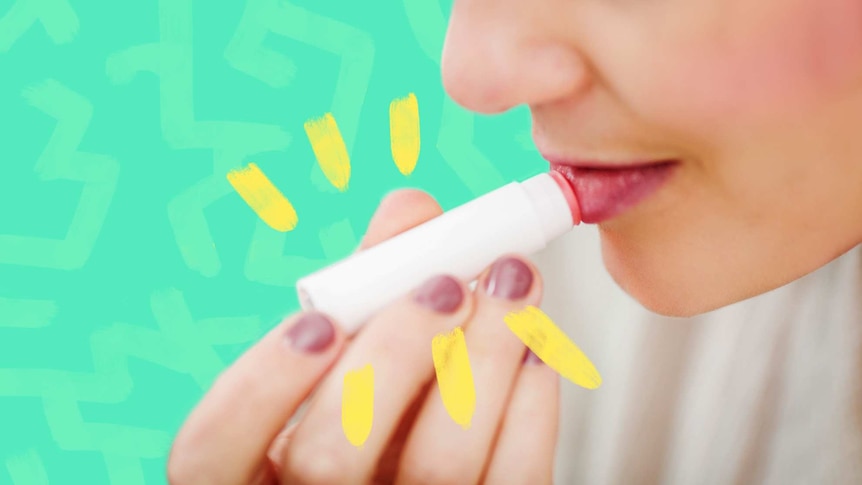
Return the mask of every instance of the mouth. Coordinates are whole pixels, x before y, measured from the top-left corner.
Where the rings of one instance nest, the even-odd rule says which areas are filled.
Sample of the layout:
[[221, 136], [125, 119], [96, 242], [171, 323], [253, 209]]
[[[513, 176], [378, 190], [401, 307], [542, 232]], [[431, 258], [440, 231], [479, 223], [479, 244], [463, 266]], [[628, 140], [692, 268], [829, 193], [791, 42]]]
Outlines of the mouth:
[[546, 157], [551, 165], [551, 169], [561, 174], [572, 186], [579, 203], [582, 221], [586, 223], [601, 223], [622, 214], [642, 202], [661, 188], [680, 164], [680, 160], [670, 159], [631, 163], [623, 165], [612, 165], [576, 160], [562, 160]]

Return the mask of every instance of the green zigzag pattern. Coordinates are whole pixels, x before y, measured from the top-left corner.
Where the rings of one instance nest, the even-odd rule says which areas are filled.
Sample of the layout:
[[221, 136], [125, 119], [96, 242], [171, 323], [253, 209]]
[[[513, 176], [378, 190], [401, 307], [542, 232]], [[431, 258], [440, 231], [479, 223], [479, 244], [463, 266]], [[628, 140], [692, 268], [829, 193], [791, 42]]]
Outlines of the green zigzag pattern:
[[[273, 0], [249, 0], [237, 29], [225, 52], [226, 59], [233, 67], [273, 87], [288, 87], [296, 72], [296, 65], [287, 57], [262, 45], [267, 35], [274, 34], [309, 44], [339, 57], [341, 61], [334, 96], [329, 110], [337, 120], [348, 152], [352, 154], [362, 107], [367, 91], [374, 64], [374, 44], [368, 34], [347, 24], [314, 13], [290, 3]], [[343, 256], [358, 244], [355, 232], [349, 220], [342, 220], [322, 229], [319, 235], [326, 259], [318, 259], [283, 255], [284, 242], [287, 236], [273, 231], [261, 223], [257, 224], [246, 261], [245, 275], [249, 280], [269, 285], [289, 287], [302, 275], [321, 267], [329, 260]], [[316, 164], [312, 164], [311, 180], [319, 190], [327, 192], [333, 189]]]
[[159, 43], [136, 46], [114, 54], [107, 61], [107, 75], [116, 82], [128, 82], [140, 71], [153, 72], [159, 79], [162, 136], [174, 149], [205, 149], [213, 151], [213, 168], [212, 173], [177, 195], [168, 205], [168, 215], [183, 259], [188, 267], [207, 277], [217, 276], [222, 266], [204, 212], [206, 208], [220, 199], [234, 192], [224, 176], [229, 170], [238, 166], [248, 157], [265, 152], [282, 150], [290, 144], [291, 137], [278, 126], [253, 123], [218, 121], [197, 121], [194, 115], [192, 74], [193, 68], [192, 29], [192, 0], [160, 0], [159, 7], [161, 39]]
[[11, 264], [67, 270], [73, 270], [83, 267], [90, 255], [103, 223], [115, 191], [120, 166], [112, 157], [76, 151], [91, 122], [93, 108], [88, 100], [55, 80], [50, 79], [25, 90], [23, 96], [36, 108], [57, 120], [57, 125], [34, 168], [41, 181], [70, 180], [83, 183], [84, 187], [66, 236], [63, 240], [13, 235], [0, 235], [0, 264]]
[[14, 44], [19, 39], [37, 22], [41, 24], [48, 35], [55, 44], [64, 44], [72, 41], [76, 35], [79, 27], [79, 22], [75, 12], [66, 0], [17, 0], [10, 9], [0, 20], [0, 53], [9, 51]]
[[[134, 384], [127, 365], [130, 358], [151, 362], [176, 372], [191, 375], [201, 390], [206, 390], [225, 365], [213, 348], [217, 345], [245, 344], [258, 338], [261, 330], [260, 320], [256, 316], [203, 319], [196, 322], [187, 307], [181, 292], [174, 288], [153, 292], [151, 299], [151, 309], [158, 327], [158, 331], [124, 323], [115, 323], [92, 333], [90, 344], [95, 372], [87, 373], [45, 369], [0, 369], [0, 396], [39, 397], [53, 438], [60, 449], [71, 451], [98, 451], [103, 455], [111, 483], [132, 485], [144, 483], [141, 459], [163, 459], [167, 454], [173, 436], [164, 431], [116, 424], [85, 422], [78, 407], [80, 402], [120, 403], [128, 398]], [[21, 455], [7, 457], [6, 467], [17, 483], [44, 483], [45, 472], [37, 452], [31, 450]]]

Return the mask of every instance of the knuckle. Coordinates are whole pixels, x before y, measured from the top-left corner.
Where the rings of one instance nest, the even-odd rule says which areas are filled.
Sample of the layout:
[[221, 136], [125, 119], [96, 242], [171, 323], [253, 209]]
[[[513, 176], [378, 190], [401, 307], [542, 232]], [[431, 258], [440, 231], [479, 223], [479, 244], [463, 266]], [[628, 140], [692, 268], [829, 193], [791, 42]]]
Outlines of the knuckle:
[[397, 202], [401, 204], [410, 204], [416, 202], [423, 202], [434, 201], [433, 197], [429, 194], [419, 189], [409, 188], [399, 188], [388, 193], [384, 199], [387, 203], [393, 203]]
[[284, 483], [299, 483], [311, 485], [337, 485], [348, 483], [349, 477], [345, 475], [346, 466], [336, 453], [324, 447], [309, 445], [294, 444], [293, 446], [288, 445], [287, 454], [282, 471]]

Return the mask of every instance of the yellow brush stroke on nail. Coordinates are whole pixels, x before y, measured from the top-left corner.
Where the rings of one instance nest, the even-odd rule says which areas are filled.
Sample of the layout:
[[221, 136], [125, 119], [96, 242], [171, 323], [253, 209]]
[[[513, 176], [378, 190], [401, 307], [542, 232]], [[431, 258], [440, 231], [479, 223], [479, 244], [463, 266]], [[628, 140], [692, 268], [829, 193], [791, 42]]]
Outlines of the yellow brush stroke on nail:
[[465, 429], [469, 429], [475, 408], [476, 399], [474, 383], [464, 334], [461, 327], [457, 327], [449, 333], [437, 335], [432, 341], [432, 353], [440, 394], [445, 407], [451, 418]]
[[331, 113], [327, 113], [321, 118], [309, 120], [304, 124], [305, 129], [318, 163], [324, 174], [331, 184], [342, 192], [347, 190], [351, 171], [350, 162], [346, 147], [335, 120]]
[[374, 373], [372, 365], [369, 364], [358, 370], [347, 372], [344, 378], [342, 400], [342, 427], [346, 437], [354, 446], [359, 447], [366, 441], [371, 431], [373, 419], [374, 387]]
[[228, 181], [251, 208], [267, 225], [280, 232], [286, 232], [294, 229], [298, 222], [298, 217], [294, 208], [287, 198], [278, 190], [256, 164], [251, 163], [246, 167], [230, 171], [227, 175]]
[[505, 322], [513, 333], [545, 363], [567, 379], [578, 385], [588, 389], [596, 389], [601, 385], [602, 379], [598, 371], [582, 351], [539, 309], [533, 306], [529, 306], [522, 311], [510, 313], [504, 317]]
[[420, 149], [420, 132], [418, 102], [415, 94], [411, 93], [407, 97], [394, 100], [390, 105], [390, 127], [391, 149], [393, 159], [400, 172], [404, 175], [412, 174], [418, 160]]

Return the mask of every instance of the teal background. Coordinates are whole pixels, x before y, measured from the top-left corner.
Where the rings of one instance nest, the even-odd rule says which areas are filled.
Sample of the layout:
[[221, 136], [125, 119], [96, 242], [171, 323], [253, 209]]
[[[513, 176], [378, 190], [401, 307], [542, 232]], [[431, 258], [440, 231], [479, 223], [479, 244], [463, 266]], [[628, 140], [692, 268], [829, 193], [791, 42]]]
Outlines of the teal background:
[[[530, 141], [528, 112], [522, 108], [494, 117], [472, 115], [447, 98], [440, 83], [439, 60], [451, 1], [431, 0], [320, 1], [230, 0], [211, 2], [183, 0], [115, 2], [87, 0], [0, 0], [0, 335], [0, 484], [165, 484], [164, 466], [173, 435], [217, 374], [297, 305], [293, 285], [298, 277], [352, 252], [380, 199], [396, 187], [417, 187], [432, 193], [446, 210], [514, 179], [523, 179], [546, 168]], [[255, 161], [295, 206], [300, 222], [292, 232], [278, 233], [261, 222], [225, 180], [227, 171]], [[302, 123], [329, 112], [336, 118], [351, 157], [352, 176], [346, 193], [331, 188], [316, 163]], [[402, 176], [392, 161], [389, 143], [389, 102], [413, 92], [419, 100], [422, 143], [418, 165], [411, 176]]]

